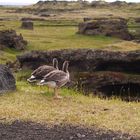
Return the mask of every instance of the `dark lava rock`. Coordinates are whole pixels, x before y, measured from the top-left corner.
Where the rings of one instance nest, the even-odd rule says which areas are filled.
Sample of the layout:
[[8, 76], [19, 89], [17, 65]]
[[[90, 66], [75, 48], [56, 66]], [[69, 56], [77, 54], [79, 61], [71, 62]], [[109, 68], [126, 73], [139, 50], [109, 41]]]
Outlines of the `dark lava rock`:
[[85, 49], [79, 49], [75, 50], [69, 49], [67, 50], [44, 51], [34, 51], [26, 53], [20, 56], [16, 56], [22, 68], [28, 68], [35, 69], [39, 66], [45, 64], [52, 64], [52, 60], [53, 58], [57, 58], [59, 62], [59, 67], [61, 70], [62, 64], [62, 63], [66, 60], [70, 61], [70, 65], [69, 69], [71, 77], [72, 83], [68, 84], [73, 86], [83, 91], [87, 94], [92, 92], [97, 94], [101, 93], [101, 96], [105, 96], [110, 97], [113, 95], [115, 95], [123, 97], [123, 99], [128, 100], [139, 100], [140, 102], [140, 51], [120, 52], [114, 52], [101, 50]]
[[33, 30], [33, 22], [31, 21], [23, 21], [21, 27], [21, 28], [26, 29]]
[[15, 80], [14, 76], [13, 75], [9, 69], [9, 68], [3, 65], [0, 65], [0, 93], [3, 93], [14, 90], [16, 89]]
[[20, 63], [22, 68], [28, 68], [35, 69], [39, 66], [45, 64], [52, 64], [52, 59], [54, 58], [58, 58], [60, 65], [66, 60], [69, 60], [70, 62], [70, 70], [74, 72], [84, 72], [103, 71], [112, 71], [127, 72], [131, 72], [140, 73], [140, 51], [121, 52], [117, 51], [119, 52], [101, 50], [87, 49], [76, 49], [78, 50], [70, 49], [62, 49], [64, 50], [46, 51], [34, 51], [28, 52], [22, 55], [18, 56], [17, 57], [17, 58]]
[[2, 30], [4, 31], [0, 31], [0, 45], [2, 45], [9, 48], [14, 48], [18, 50], [24, 50], [26, 45], [27, 45], [27, 41], [24, 40], [21, 34], [19, 35], [17, 35], [15, 30]]
[[111, 97], [116, 95], [120, 97], [124, 100], [129, 101], [140, 101], [140, 75], [125, 74], [125, 73], [120, 72], [102, 71], [102, 72], [84, 73], [79, 74], [78, 88], [81, 90], [83, 90], [85, 94], [90, 92], [94, 92], [96, 95], [96, 92], [99, 97], [107, 98], [105, 97]]
[[117, 19], [113, 18], [114, 19], [110, 18], [111, 19], [105, 18], [106, 19], [100, 18], [102, 19], [95, 19], [91, 21], [84, 22], [79, 24], [79, 28], [78, 32], [79, 34], [92, 35], [102, 35], [116, 37], [126, 40], [131, 40], [133, 39], [132, 35], [128, 32], [127, 24], [127, 20], [120, 18], [115, 18]]

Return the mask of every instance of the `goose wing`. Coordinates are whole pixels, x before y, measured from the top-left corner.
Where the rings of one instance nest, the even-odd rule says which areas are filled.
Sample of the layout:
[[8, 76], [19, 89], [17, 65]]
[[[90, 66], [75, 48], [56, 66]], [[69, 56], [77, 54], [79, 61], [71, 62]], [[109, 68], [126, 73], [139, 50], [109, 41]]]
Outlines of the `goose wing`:
[[51, 72], [44, 76], [44, 80], [49, 81], [58, 81], [65, 78], [67, 74], [64, 72], [60, 70], [55, 70]]
[[52, 81], [56, 82], [57, 86], [61, 87], [62, 86], [66, 84], [69, 80], [68, 74], [60, 70], [55, 70], [46, 75], [45, 76], [43, 80], [45, 80], [45, 82]]
[[34, 71], [33, 70], [32, 75], [34, 75], [36, 77], [42, 77], [52, 71], [56, 69], [55, 68], [51, 66], [43, 65], [45, 66], [41, 66]]

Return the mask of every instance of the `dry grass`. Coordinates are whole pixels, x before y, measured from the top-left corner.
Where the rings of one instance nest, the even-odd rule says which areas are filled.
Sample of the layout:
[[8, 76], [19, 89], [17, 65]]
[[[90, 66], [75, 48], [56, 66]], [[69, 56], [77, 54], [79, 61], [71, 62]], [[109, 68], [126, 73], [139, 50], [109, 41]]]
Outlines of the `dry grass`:
[[41, 88], [36, 86], [32, 86], [24, 82], [18, 82], [17, 84], [18, 86], [17, 91], [9, 94], [1, 95], [0, 100], [0, 122], [5, 122], [3, 123], [12, 122], [15, 120], [32, 121], [42, 123], [46, 123], [51, 125], [58, 124], [74, 124], [72, 125], [79, 124], [89, 126], [95, 125], [101, 128], [108, 129], [116, 131], [120, 131], [128, 133], [135, 135], [140, 136], [140, 128], [139, 130], [140, 122], [140, 103], [132, 102], [134, 103], [127, 103], [117, 99], [107, 100], [102, 100], [98, 98], [94, 97], [87, 97], [71, 90], [63, 89], [61, 94], [65, 97], [61, 100], [57, 100], [53, 99], [53, 93], [47, 93], [46, 87]]
[[140, 44], [136, 43], [132, 41], [120, 41], [120, 42], [108, 45], [108, 47], [105, 47], [105, 50], [118, 51], [132, 51], [139, 50], [140, 48]]

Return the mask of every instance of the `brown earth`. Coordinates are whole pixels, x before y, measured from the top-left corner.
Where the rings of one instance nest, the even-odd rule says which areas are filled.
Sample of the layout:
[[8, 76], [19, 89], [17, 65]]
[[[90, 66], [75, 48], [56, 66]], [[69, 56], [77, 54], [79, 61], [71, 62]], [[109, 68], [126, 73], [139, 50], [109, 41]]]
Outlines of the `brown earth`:
[[50, 127], [46, 125], [43, 125], [35, 123], [29, 122], [24, 122], [16, 121], [11, 124], [0, 124], [0, 139], [3, 140], [138, 140], [139, 138], [120, 132], [114, 132], [109, 130], [107, 131], [97, 129], [95, 126], [92, 129], [90, 128], [80, 126], [64, 125], [57, 125]]

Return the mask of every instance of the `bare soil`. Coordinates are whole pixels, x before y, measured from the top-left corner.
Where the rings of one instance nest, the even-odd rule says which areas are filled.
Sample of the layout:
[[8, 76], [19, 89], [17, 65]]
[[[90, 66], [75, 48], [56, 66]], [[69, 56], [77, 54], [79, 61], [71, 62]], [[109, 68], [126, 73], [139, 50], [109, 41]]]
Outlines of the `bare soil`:
[[106, 131], [97, 129], [96, 127], [90, 128], [86, 128], [81, 126], [63, 125], [55, 125], [52, 127], [46, 125], [42, 125], [37, 123], [29, 122], [24, 122], [16, 121], [11, 124], [0, 124], [0, 140], [136, 140], [140, 139], [129, 135], [130, 134], [124, 134], [120, 132]]

